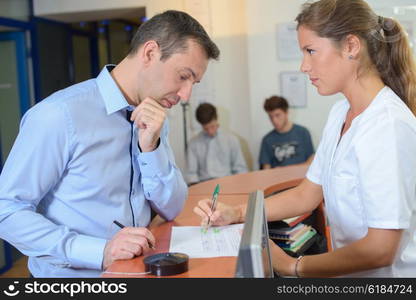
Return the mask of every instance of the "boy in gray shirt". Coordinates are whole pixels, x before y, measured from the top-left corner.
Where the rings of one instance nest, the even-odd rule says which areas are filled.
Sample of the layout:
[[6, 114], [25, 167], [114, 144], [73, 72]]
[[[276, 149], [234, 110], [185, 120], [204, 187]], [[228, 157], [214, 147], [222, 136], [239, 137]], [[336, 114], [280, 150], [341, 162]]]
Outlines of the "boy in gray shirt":
[[196, 119], [201, 125], [203, 129], [198, 135], [192, 138], [189, 144], [187, 156], [188, 170], [187, 178], [190, 185], [198, 182], [220, 177], [247, 172], [247, 167], [237, 137], [220, 129], [217, 117], [216, 107], [209, 103], [204, 103], [199, 105], [196, 111]]

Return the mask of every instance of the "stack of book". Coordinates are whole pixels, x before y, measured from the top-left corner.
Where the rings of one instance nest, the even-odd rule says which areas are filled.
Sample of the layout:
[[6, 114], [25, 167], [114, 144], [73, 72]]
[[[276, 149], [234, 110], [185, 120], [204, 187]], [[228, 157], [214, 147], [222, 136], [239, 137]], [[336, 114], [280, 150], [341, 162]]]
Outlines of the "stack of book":
[[274, 222], [273, 227], [269, 229], [269, 234], [270, 238], [274, 240], [283, 250], [292, 254], [302, 254], [312, 244], [315, 239], [316, 234], [316, 230], [312, 227], [301, 222], [311, 214], [307, 214], [302, 216], [286, 219], [278, 222]]

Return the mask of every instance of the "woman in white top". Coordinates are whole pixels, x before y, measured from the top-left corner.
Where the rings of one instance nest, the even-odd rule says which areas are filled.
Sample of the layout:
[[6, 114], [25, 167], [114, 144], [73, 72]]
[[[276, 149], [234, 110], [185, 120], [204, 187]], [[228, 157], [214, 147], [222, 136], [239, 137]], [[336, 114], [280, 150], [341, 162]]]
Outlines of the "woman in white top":
[[[363, 0], [323, 0], [305, 4], [296, 19], [298, 23], [298, 40], [304, 55], [301, 68], [308, 76], [321, 95], [331, 95], [341, 92], [347, 99], [335, 104], [330, 113], [318, 150], [303, 182], [295, 188], [266, 199], [267, 216], [270, 221], [300, 215], [315, 209], [324, 197], [334, 251], [323, 254], [292, 258], [272, 243], [273, 264], [276, 271], [282, 275], [304, 277], [354, 276], [379, 277], [416, 277], [416, 117], [416, 73], [413, 58], [406, 35], [399, 24], [394, 20], [377, 16]], [[194, 210], [206, 223], [207, 215], [211, 215], [211, 223], [221, 225], [244, 221], [246, 206], [228, 206], [221, 203], [213, 215], [210, 209], [209, 200], [202, 200]]]

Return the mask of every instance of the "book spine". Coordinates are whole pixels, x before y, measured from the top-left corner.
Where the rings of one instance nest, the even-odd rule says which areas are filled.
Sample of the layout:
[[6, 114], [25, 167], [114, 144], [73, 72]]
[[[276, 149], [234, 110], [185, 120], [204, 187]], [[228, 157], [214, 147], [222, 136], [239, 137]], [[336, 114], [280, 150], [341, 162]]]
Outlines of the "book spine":
[[296, 225], [302, 221], [304, 220], [311, 215], [311, 213], [307, 213], [303, 215], [298, 217], [298, 218], [287, 224], [291, 227], [295, 226]]

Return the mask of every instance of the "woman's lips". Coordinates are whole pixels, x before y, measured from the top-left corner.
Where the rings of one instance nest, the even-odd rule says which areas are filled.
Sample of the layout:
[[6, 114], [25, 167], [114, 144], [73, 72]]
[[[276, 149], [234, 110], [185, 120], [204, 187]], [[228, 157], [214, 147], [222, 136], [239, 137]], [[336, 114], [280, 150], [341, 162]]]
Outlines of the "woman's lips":
[[311, 83], [314, 84], [320, 79], [317, 78], [310, 78]]

